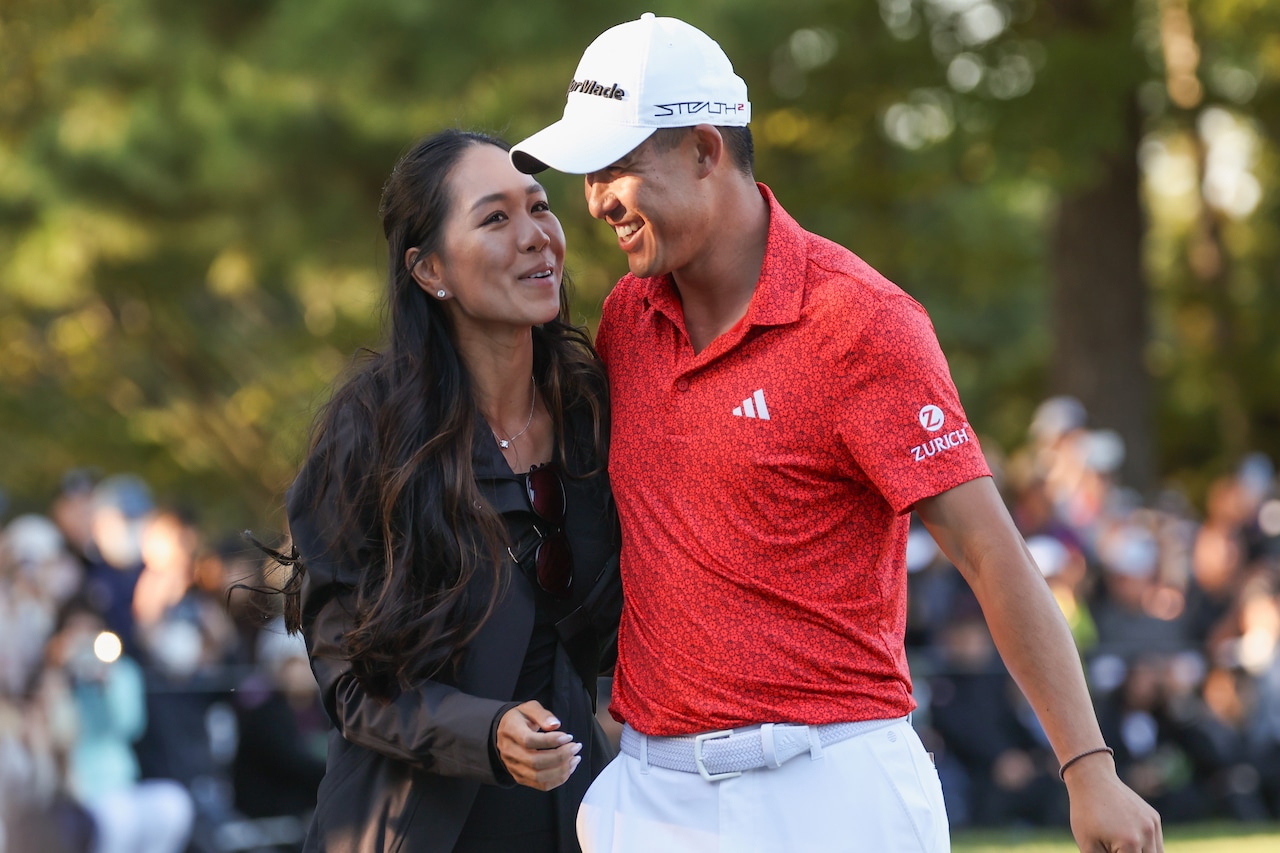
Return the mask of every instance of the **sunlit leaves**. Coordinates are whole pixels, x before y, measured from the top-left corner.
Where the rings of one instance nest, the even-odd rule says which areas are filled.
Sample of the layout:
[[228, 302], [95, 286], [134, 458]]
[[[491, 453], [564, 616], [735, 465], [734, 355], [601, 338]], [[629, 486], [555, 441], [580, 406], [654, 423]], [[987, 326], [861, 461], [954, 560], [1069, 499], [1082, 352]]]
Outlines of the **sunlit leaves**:
[[[67, 466], [83, 464], [140, 471], [162, 494], [196, 495], [217, 520], [242, 525], [276, 512], [317, 406], [359, 345], [377, 345], [384, 251], [377, 213], [378, 194], [394, 161], [416, 138], [444, 126], [475, 127], [518, 139], [558, 117], [573, 67], [590, 38], [630, 14], [586, 0], [440, 2], [323, 0], [8, 0], [0, 14], [0, 429], [17, 452], [0, 459], [0, 486], [37, 502]], [[850, 247], [924, 303], [934, 318], [974, 424], [1000, 442], [1015, 443], [1040, 395], [1048, 360], [1045, 240], [1058, 196], [1096, 179], [1098, 159], [1126, 144], [1124, 94], [1138, 91], [1146, 124], [1140, 152], [1149, 220], [1145, 251], [1155, 320], [1146, 360], [1165, 397], [1166, 469], [1202, 464], [1220, 451], [1212, 425], [1222, 375], [1247, 366], [1262, 378], [1237, 383], [1240, 411], [1276, 415], [1280, 360], [1268, 335], [1280, 325], [1275, 138], [1280, 130], [1280, 27], [1276, 4], [1253, 0], [1186, 3], [1204, 102], [1180, 113], [1168, 93], [1158, 0], [1114, 4], [1011, 0], [709, 0], [699, 5], [663, 0], [652, 7], [702, 26], [726, 47], [752, 93], [758, 172], [804, 225]], [[579, 177], [545, 175], [552, 203], [567, 232], [578, 319], [594, 324], [604, 294], [626, 268], [611, 231], [585, 214]], [[1091, 28], [1069, 28], [1062, 17], [1069, 8], [1093, 10]]]

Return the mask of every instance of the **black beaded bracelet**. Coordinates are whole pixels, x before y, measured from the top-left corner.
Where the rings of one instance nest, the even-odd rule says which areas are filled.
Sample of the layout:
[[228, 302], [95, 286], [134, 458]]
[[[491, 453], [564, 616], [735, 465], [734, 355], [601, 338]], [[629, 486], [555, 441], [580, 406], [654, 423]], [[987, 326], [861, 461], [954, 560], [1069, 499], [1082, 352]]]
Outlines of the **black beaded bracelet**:
[[1107, 746], [1103, 746], [1082, 752], [1072, 757], [1062, 764], [1059, 771], [1060, 778], [1065, 784], [1065, 771], [1075, 763], [1081, 759], [1090, 755], [1104, 752], [1114, 757], [1114, 750]]

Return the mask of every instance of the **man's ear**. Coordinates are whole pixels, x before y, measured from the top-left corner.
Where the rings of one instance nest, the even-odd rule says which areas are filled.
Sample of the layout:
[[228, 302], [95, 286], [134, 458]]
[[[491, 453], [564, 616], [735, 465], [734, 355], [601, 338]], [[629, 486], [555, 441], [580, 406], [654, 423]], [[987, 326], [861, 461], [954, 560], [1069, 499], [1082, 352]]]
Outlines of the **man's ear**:
[[439, 258], [437, 254], [423, 255], [417, 247], [406, 250], [405, 257], [405, 263], [415, 281], [423, 290], [429, 294], [435, 295], [439, 290], [444, 289], [442, 272]]
[[713, 172], [719, 166], [725, 155], [725, 144], [723, 138], [717, 128], [709, 124], [701, 124], [694, 127], [692, 133], [693, 143], [697, 157], [697, 171], [698, 177], [705, 177]]

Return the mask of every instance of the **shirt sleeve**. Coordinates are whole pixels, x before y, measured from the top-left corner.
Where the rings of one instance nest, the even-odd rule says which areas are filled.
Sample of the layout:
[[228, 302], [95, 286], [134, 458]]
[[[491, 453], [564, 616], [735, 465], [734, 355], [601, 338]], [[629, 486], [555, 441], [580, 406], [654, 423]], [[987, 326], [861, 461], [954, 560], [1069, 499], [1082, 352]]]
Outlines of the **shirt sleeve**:
[[854, 460], [897, 513], [906, 512], [918, 501], [990, 473], [972, 426], [968, 422], [931, 322], [922, 306], [903, 293], [887, 299], [854, 338], [845, 355], [845, 369], [840, 379], [838, 429]]

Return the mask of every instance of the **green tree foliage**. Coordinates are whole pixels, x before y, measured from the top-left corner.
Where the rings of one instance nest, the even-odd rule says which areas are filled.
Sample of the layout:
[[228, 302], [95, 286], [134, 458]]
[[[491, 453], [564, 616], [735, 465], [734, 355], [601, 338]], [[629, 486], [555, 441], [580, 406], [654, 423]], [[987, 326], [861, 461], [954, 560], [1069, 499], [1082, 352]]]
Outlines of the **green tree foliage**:
[[[212, 526], [279, 526], [281, 498], [302, 454], [311, 417], [358, 347], [377, 344], [384, 251], [376, 210], [380, 188], [397, 156], [417, 138], [442, 126], [474, 127], [518, 139], [558, 116], [573, 68], [585, 44], [622, 15], [614, 6], [577, 0], [442, 2], [438, 0], [3, 0], [0, 4], [0, 435], [0, 485], [22, 504], [43, 504], [64, 469], [82, 465], [140, 472], [165, 496], [201, 507]], [[1147, 440], [1159, 475], [1197, 488], [1214, 470], [1254, 447], [1280, 458], [1280, 354], [1275, 141], [1280, 133], [1280, 10], [1265, 0], [1138, 0], [1134, 3], [1012, 0], [711, 0], [694, 6], [663, 0], [652, 11], [683, 16], [719, 38], [751, 89], [759, 173], [803, 224], [852, 248], [923, 302], [932, 314], [972, 419], [993, 446], [1019, 443], [1036, 402], [1055, 389], [1056, 360], [1115, 357], [1056, 345], [1054, 232], [1063, 203], [1107, 180], [1107, 162], [1141, 160], [1145, 217], [1138, 292], [1150, 320], [1131, 335], [1155, 407]], [[545, 177], [568, 234], [580, 318], [589, 324], [624, 264], [609, 232], [585, 215], [579, 178]]]

